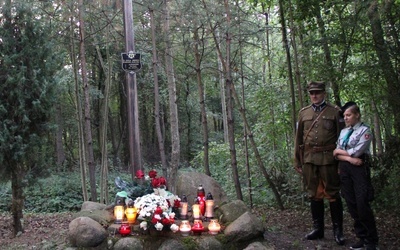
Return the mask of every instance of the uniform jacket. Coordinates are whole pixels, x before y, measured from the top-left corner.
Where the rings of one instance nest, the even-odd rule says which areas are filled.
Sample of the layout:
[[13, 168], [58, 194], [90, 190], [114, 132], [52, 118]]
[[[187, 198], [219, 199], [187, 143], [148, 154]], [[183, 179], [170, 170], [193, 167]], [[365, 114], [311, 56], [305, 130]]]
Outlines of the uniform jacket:
[[[312, 105], [305, 107], [299, 111], [298, 123], [295, 141], [295, 166], [301, 166], [300, 155], [302, 151], [304, 152], [303, 157], [303, 163], [310, 163], [316, 165], [326, 165], [335, 164], [336, 162], [333, 156], [333, 151], [336, 147], [336, 143], [341, 130], [344, 126], [344, 121], [340, 114], [340, 108], [331, 104], [327, 103], [325, 107], [322, 111], [314, 111]], [[306, 137], [306, 133], [310, 128], [313, 122], [323, 110], [322, 114], [318, 119]], [[299, 148], [301, 147], [305, 148], [302, 150]]]
[[[372, 139], [372, 134], [370, 128], [365, 123], [360, 122], [352, 127], [348, 127], [343, 129], [340, 134], [339, 138], [337, 142], [337, 148], [343, 149], [347, 151], [351, 157], [359, 157], [364, 154], [370, 154], [369, 150]], [[354, 130], [349, 139], [348, 145], [344, 148], [342, 146], [344, 137], [348, 133], [351, 128]]]

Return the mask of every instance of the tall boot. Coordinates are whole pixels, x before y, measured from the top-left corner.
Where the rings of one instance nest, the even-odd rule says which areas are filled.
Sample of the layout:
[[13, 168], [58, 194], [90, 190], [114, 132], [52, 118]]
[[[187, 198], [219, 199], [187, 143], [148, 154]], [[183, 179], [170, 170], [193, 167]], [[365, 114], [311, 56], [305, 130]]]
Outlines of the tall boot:
[[306, 235], [306, 239], [309, 240], [313, 240], [320, 239], [324, 237], [324, 204], [323, 200], [311, 200], [311, 211], [313, 223], [313, 230], [309, 233]]
[[343, 226], [343, 207], [342, 202], [340, 197], [338, 196], [334, 202], [330, 202], [330, 208], [331, 216], [333, 227], [333, 232], [334, 238], [337, 244], [340, 245], [344, 245]]

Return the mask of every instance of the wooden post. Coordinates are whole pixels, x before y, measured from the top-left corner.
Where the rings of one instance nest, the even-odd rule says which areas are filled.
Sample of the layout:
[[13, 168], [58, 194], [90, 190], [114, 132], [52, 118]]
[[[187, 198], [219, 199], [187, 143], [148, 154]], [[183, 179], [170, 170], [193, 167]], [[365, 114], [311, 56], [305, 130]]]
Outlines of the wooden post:
[[[137, 90], [136, 73], [132, 71], [126, 73], [126, 79], [127, 101], [128, 123], [129, 148], [130, 156], [130, 168], [133, 179], [137, 170], [142, 169], [141, 159], [140, 140], [140, 135], [138, 113], [138, 105]], [[125, 40], [125, 48], [126, 52], [132, 51], [135, 52], [134, 33], [133, 21], [132, 4], [132, 0], [124, 0], [124, 18]]]

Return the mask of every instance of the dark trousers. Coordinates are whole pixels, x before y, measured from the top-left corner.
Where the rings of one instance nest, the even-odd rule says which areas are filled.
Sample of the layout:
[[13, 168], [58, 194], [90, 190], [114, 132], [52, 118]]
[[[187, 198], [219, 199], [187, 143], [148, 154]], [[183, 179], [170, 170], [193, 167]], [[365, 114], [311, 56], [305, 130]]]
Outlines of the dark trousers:
[[373, 211], [370, 206], [370, 202], [373, 198], [373, 190], [371, 184], [369, 165], [367, 161], [363, 166], [356, 166], [344, 161], [339, 163], [341, 186], [341, 193], [346, 202], [350, 214], [354, 220], [354, 228], [357, 237], [371, 243], [378, 243], [378, 236]]

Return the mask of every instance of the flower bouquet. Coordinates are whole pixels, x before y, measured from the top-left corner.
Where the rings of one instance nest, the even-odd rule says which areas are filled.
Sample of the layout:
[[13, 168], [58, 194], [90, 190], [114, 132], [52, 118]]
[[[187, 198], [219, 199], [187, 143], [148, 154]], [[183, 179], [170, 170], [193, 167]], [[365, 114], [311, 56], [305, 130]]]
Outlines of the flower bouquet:
[[156, 230], [160, 231], [166, 228], [172, 229], [170, 231], [176, 232], [179, 228], [175, 223], [175, 213], [171, 209], [168, 201], [163, 197], [154, 193], [139, 197], [135, 201], [135, 206], [139, 211], [138, 215], [138, 219], [143, 221], [139, 224], [141, 229], [146, 230], [150, 227], [153, 226]]

